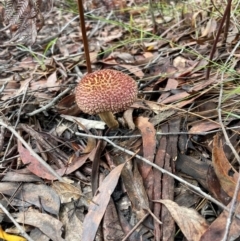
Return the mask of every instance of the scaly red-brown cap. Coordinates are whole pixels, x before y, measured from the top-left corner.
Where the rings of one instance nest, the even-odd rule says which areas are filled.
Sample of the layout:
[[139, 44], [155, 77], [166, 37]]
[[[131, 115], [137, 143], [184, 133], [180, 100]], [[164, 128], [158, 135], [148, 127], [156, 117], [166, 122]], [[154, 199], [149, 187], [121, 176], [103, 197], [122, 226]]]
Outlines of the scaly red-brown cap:
[[90, 114], [97, 114], [108, 111], [113, 112], [119, 112], [127, 109], [133, 103], [137, 96], [137, 85], [135, 81], [129, 76], [119, 71], [108, 69], [104, 69], [86, 75], [82, 79], [77, 86], [75, 92], [76, 98], [76, 102], [80, 109], [84, 112]]

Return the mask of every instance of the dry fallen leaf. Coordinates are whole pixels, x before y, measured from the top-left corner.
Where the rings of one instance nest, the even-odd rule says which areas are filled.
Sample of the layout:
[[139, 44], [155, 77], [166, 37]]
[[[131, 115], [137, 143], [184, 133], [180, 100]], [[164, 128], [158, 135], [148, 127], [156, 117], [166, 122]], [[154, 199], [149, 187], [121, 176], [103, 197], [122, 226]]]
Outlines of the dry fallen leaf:
[[[218, 241], [222, 241], [223, 239], [226, 227], [227, 219], [228, 221], [229, 212], [225, 210], [218, 216], [218, 217], [215, 221], [211, 223], [211, 224], [207, 230], [203, 235], [199, 241], [207, 241], [211, 240]], [[238, 202], [236, 205], [236, 210], [234, 214], [235, 214], [231, 221], [231, 224], [227, 240], [238, 240], [238, 238], [240, 235], [240, 220], [236, 216], [240, 214], [240, 206]], [[229, 204], [228, 207], [229, 209], [231, 204]]]
[[61, 203], [67, 203], [72, 201], [77, 200], [79, 199], [81, 195], [81, 191], [80, 188], [78, 188], [70, 184], [63, 182], [55, 181], [57, 182], [53, 182], [52, 186], [53, 188], [58, 194], [61, 200]]
[[44, 179], [53, 180], [54, 180], [57, 178], [51, 174], [36, 158], [32, 156], [30, 152], [26, 148], [25, 149], [19, 141], [18, 143], [18, 151], [20, 155], [20, 157], [22, 161], [27, 167], [29, 170], [30, 171], [36, 175]]
[[[138, 117], [136, 121], [136, 126], [140, 129], [142, 137], [143, 145], [143, 154], [144, 158], [148, 159], [149, 161], [153, 162], [155, 153], [156, 143], [156, 131], [152, 123], [149, 122], [149, 118], [143, 117]], [[152, 167], [144, 163], [142, 163], [140, 169], [144, 180], [148, 175], [149, 173], [152, 169]]]
[[[16, 182], [0, 182], [0, 192], [6, 195], [11, 196], [15, 195], [14, 196], [15, 199], [20, 200], [24, 199], [23, 201], [27, 202], [30, 205], [34, 205], [39, 208], [42, 208], [49, 213], [56, 215], [60, 214], [59, 213], [60, 205], [60, 201], [59, 197], [55, 191], [50, 187], [46, 185], [42, 184], [38, 184], [26, 183], [19, 187], [19, 184]], [[18, 190], [17, 192], [15, 191]]]
[[82, 234], [83, 224], [77, 216], [77, 212], [76, 212], [74, 203], [73, 202], [64, 205], [60, 214], [60, 221], [63, 223], [64, 227], [64, 237], [66, 241], [82, 241]]
[[65, 240], [61, 237], [62, 233], [62, 223], [57, 219], [47, 214], [43, 213], [39, 213], [39, 212], [35, 210], [33, 211], [28, 211], [20, 212], [16, 214], [14, 214], [14, 218], [15, 217], [17, 222], [22, 223], [33, 226], [38, 228], [52, 240], [55, 241], [63, 241]]
[[98, 227], [101, 221], [105, 211], [110, 199], [110, 197], [116, 186], [122, 170], [125, 164], [126, 163], [122, 164], [121, 164], [111, 171], [108, 176], [104, 179], [101, 185], [98, 190], [97, 194], [94, 197], [89, 207], [87, 215], [85, 217], [83, 225], [83, 229], [82, 240], [87, 241], [93, 241], [95, 237]]
[[170, 200], [160, 200], [158, 201], [154, 200], [163, 204], [164, 204], [179, 227], [188, 241], [199, 241], [202, 235], [204, 234], [208, 227], [208, 223], [207, 222], [196, 210], [180, 206], [174, 202]]
[[[218, 133], [214, 138], [213, 143], [213, 148], [212, 159], [214, 170], [220, 182], [221, 186], [226, 193], [231, 197], [233, 197], [233, 196], [238, 178], [238, 173], [230, 163], [229, 163], [223, 150], [222, 141], [219, 137]], [[240, 200], [240, 193], [238, 196], [238, 200]]]
[[220, 124], [219, 123], [215, 123], [207, 120], [200, 120], [202, 121], [198, 121], [194, 123], [191, 123], [191, 127], [189, 131], [189, 133], [200, 133], [209, 131], [220, 128]]
[[49, 91], [59, 91], [60, 87], [60, 83], [61, 84], [57, 77], [57, 74], [55, 70], [47, 79], [46, 86], [48, 87]]

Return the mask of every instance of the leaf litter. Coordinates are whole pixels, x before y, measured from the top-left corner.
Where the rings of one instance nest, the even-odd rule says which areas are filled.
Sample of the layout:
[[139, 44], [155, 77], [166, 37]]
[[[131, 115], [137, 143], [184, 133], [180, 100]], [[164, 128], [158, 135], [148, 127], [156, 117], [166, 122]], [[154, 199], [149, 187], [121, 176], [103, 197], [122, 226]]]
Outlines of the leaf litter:
[[[119, 70], [133, 77], [138, 84], [138, 98], [130, 108], [123, 113], [114, 113], [121, 127], [116, 130], [108, 130], [98, 117], [85, 114], [75, 105], [74, 88], [87, 72], [81, 33], [77, 15], [77, 4], [74, 0], [62, 1], [11, 1], [0, 1], [0, 112], [1, 199], [0, 203], [8, 212], [1, 212], [1, 238], [8, 240], [97, 240], [101, 237], [105, 240], [185, 240], [237, 240], [239, 236], [239, 156], [239, 80], [238, 17], [237, 10], [230, 12], [231, 19], [220, 28], [225, 8], [220, 1], [210, 2], [189, 0], [187, 4], [180, 1], [161, 1], [152, 8], [148, 1], [141, 0], [129, 1], [108, 0], [84, 2], [87, 33], [89, 37], [90, 58], [93, 70], [110, 68]], [[164, 169], [164, 173], [144, 162], [144, 158]], [[219, 33], [216, 50], [212, 47]], [[9, 217], [14, 217], [19, 226], [10, 221]], [[210, 75], [207, 79], [206, 71], [211, 68]], [[236, 3], [232, 2], [233, 10]]]

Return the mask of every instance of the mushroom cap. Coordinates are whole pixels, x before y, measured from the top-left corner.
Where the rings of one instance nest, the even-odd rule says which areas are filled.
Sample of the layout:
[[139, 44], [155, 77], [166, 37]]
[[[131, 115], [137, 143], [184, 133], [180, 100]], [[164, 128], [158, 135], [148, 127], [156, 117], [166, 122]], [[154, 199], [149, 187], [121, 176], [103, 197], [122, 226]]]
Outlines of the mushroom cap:
[[76, 103], [83, 112], [90, 114], [96, 114], [108, 111], [113, 112], [119, 112], [127, 109], [133, 103], [137, 96], [138, 90], [136, 82], [129, 76], [119, 71], [114, 70], [110, 69], [104, 69], [86, 75], [82, 79], [77, 86], [75, 92]]

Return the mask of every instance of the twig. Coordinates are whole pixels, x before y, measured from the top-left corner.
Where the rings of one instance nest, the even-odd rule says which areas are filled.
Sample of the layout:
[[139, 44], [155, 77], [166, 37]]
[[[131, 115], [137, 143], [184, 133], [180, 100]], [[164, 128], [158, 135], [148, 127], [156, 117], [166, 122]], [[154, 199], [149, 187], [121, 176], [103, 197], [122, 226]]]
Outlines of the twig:
[[[190, 132], [192, 133], [186, 132], [171, 132], [167, 133], [161, 132], [156, 132], [156, 135], [161, 136], [181, 135], [198, 135], [203, 136], [221, 131], [220, 129], [216, 129], [218, 130], [214, 130], [206, 132]], [[135, 138], [142, 137], [142, 135], [140, 134], [135, 134], [137, 135], [121, 136], [102, 136], [109, 139], [120, 139]], [[97, 136], [88, 134], [81, 133], [81, 135], [87, 137], [91, 137], [95, 138]], [[240, 126], [235, 126], [237, 127], [226, 128], [227, 130], [231, 130], [238, 129], [240, 128]]]
[[51, 107], [63, 96], [72, 89], [70, 87], [66, 89], [57, 96], [50, 101], [52, 102], [50, 102], [46, 105], [42, 107], [41, 108], [36, 110], [32, 112], [27, 114], [28, 116], [32, 116], [37, 114], [43, 111], [45, 111], [49, 109]]
[[16, 131], [13, 127], [7, 124], [1, 119], [0, 120], [0, 125], [3, 126], [8, 129], [11, 133], [15, 135], [15, 136], [25, 147], [31, 154], [31, 155], [39, 161], [46, 169], [60, 181], [64, 182], [63, 178], [50, 166], [38, 155], [37, 155], [27, 143]]
[[143, 218], [142, 217], [140, 221], [139, 219], [139, 222], [133, 227], [129, 233], [127, 233], [127, 235], [120, 241], [126, 241], [129, 237], [137, 228], [147, 217], [149, 214], [148, 212]]
[[14, 224], [20, 232], [20, 235], [27, 239], [29, 241], [34, 241], [24, 230], [15, 220], [5, 207], [3, 206], [1, 202], [0, 203], [0, 208]]
[[[158, 170], [164, 174], [166, 174], [184, 184], [192, 189], [197, 193], [201, 195], [207, 199], [214, 203], [223, 209], [229, 211], [229, 209], [224, 205], [208, 194], [201, 190], [201, 188], [197, 187], [194, 185], [189, 183], [183, 179], [168, 171], [158, 166], [147, 159], [139, 155], [135, 155], [135, 157], [153, 167]], [[130, 155], [134, 155], [135, 153], [124, 148], [118, 145], [111, 141], [107, 138], [102, 136], [98, 136], [90, 135], [90, 137], [93, 137], [97, 139], [102, 139], [121, 151]], [[74, 134], [81, 136], [89, 136], [89, 135], [77, 132]]]
[[151, 211], [149, 207], [145, 207], [147, 208], [143, 208], [149, 212], [149, 213], [158, 224], [160, 225], [164, 224], [157, 218], [159, 217], [155, 217], [157, 216]]

